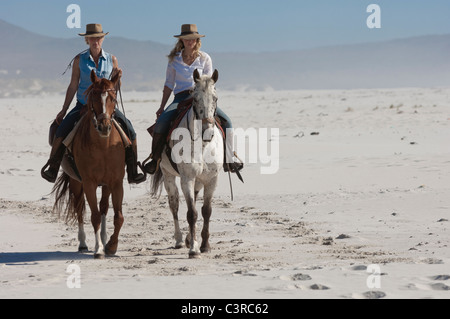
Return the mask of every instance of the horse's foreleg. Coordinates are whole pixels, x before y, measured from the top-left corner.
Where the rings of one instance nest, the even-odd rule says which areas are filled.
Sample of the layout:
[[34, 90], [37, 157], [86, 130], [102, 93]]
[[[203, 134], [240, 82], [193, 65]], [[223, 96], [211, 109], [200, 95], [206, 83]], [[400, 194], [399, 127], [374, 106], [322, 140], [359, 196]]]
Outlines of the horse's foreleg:
[[203, 228], [201, 234], [202, 238], [201, 251], [203, 253], [207, 253], [211, 251], [209, 240], [210, 235], [209, 232], [209, 223], [212, 212], [212, 200], [213, 196], [217, 183], [217, 176], [216, 178], [211, 179], [209, 183], [205, 185], [204, 194], [204, 203], [202, 208], [203, 224]]
[[78, 251], [81, 252], [87, 252], [88, 250], [88, 248], [86, 242], [86, 234], [84, 228], [84, 222], [80, 222], [82, 223], [78, 223], [78, 236], [79, 244]]
[[112, 188], [112, 200], [114, 211], [114, 232], [106, 246], [106, 255], [114, 255], [117, 251], [118, 245], [119, 239], [118, 241], [120, 231], [122, 226], [124, 222], [124, 218], [122, 213], [123, 193], [123, 186], [122, 181]]
[[174, 248], [179, 249], [183, 247], [183, 242], [182, 233], [180, 229], [178, 216], [179, 204], [179, 195], [178, 188], [175, 181], [175, 177], [164, 172], [164, 182], [165, 188], [168, 194], [169, 202], [170, 209], [172, 213], [174, 222], [174, 237], [176, 242]]
[[101, 225], [101, 215], [99, 210], [97, 206], [97, 198], [96, 191], [97, 185], [94, 183], [89, 183], [85, 182], [83, 185], [85, 194], [91, 211], [91, 222], [94, 229], [95, 239], [95, 246], [94, 259], [100, 259], [104, 258], [104, 246], [101, 239], [101, 233], [100, 229]]
[[189, 254], [189, 258], [200, 258], [200, 251], [199, 246], [196, 240], [196, 224], [198, 216], [195, 205], [195, 194], [194, 189], [195, 183], [195, 179], [190, 179], [182, 178], [181, 182], [181, 186], [185, 197], [188, 209], [187, 215], [187, 219], [189, 226], [190, 231], [188, 236], [190, 249]]
[[101, 236], [102, 244], [106, 246], [107, 240], [106, 219], [106, 218], [109, 207], [109, 198], [111, 193], [108, 187], [103, 185], [102, 190], [102, 198], [100, 202], [101, 223]]

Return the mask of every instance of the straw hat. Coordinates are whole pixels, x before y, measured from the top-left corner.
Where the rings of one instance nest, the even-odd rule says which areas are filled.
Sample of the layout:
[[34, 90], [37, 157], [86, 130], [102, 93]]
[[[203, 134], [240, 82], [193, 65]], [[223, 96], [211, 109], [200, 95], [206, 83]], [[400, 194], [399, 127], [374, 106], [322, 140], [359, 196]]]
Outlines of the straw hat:
[[204, 35], [200, 35], [198, 32], [197, 26], [194, 24], [183, 24], [181, 27], [181, 33], [182, 34], [178, 35], [173, 36], [180, 39], [192, 40], [190, 39], [196, 39], [201, 38], [206, 36]]
[[86, 33], [82, 34], [78, 34], [81, 36], [88, 37], [101, 37], [105, 36], [109, 34], [109, 32], [105, 33], [103, 33], [102, 25], [100, 24], [87, 24], [86, 27]]

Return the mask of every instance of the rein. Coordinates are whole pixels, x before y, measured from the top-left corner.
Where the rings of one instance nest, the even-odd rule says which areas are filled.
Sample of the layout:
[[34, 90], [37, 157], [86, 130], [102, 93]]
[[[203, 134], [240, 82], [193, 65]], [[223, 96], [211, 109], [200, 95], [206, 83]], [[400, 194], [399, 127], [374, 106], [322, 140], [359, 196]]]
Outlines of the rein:
[[[192, 101], [192, 110], [193, 110], [195, 117], [194, 115], [195, 120], [201, 120], [202, 122], [202, 124], [210, 124], [214, 125], [216, 124], [216, 120], [215, 117], [201, 119], [197, 112], [195, 101], [196, 100]], [[190, 133], [191, 137], [191, 141], [195, 141], [193, 135], [191, 131]], [[201, 136], [202, 142], [203, 140], [203, 133]], [[215, 113], [216, 116], [216, 110], [214, 113]], [[217, 106], [216, 104], [216, 108], [217, 110]], [[190, 132], [190, 127], [189, 130]]]

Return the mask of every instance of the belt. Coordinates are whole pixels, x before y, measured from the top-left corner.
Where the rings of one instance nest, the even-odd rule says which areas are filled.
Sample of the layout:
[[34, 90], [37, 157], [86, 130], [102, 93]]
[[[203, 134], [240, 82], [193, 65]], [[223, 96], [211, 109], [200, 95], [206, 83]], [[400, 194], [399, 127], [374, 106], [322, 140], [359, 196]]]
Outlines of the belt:
[[191, 90], [187, 90], [180, 92], [175, 95], [175, 97], [178, 97], [182, 95], [189, 94], [189, 95], [191, 94]]

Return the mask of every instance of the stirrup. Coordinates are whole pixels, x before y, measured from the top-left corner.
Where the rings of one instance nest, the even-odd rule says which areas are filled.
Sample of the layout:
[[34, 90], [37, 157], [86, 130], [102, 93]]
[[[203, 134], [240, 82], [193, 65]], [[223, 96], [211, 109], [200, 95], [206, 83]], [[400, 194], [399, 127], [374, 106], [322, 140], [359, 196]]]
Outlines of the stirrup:
[[[156, 164], [153, 164], [155, 160], [151, 159], [153, 160], [143, 166], [141, 169], [145, 172], [151, 175], [152, 175], [157, 171], [158, 171], [160, 164], [161, 159], [156, 160]], [[156, 165], [154, 171], [150, 169], [153, 165]]]
[[224, 171], [226, 172], [231, 171], [229, 172], [234, 173], [238, 172], [242, 170], [244, 166], [243, 163], [238, 162], [234, 162], [232, 163], [225, 163], [224, 167]]
[[244, 166], [243, 162], [239, 157], [235, 151], [233, 153], [234, 157], [239, 161], [237, 162], [233, 161], [232, 163], [224, 163], [224, 171], [227, 172], [229, 171], [233, 173], [236, 173], [242, 170]]
[[50, 175], [50, 171], [49, 173], [46, 169], [50, 166], [49, 171], [52, 170], [50, 159], [44, 166], [41, 170], [41, 177], [51, 183], [55, 183], [57, 178], [58, 172], [57, 170], [56, 173], [57, 174], [54, 174]]
[[137, 173], [132, 180], [129, 176], [127, 179], [129, 184], [138, 184], [142, 183], [146, 181], [146, 176], [145, 174]]

